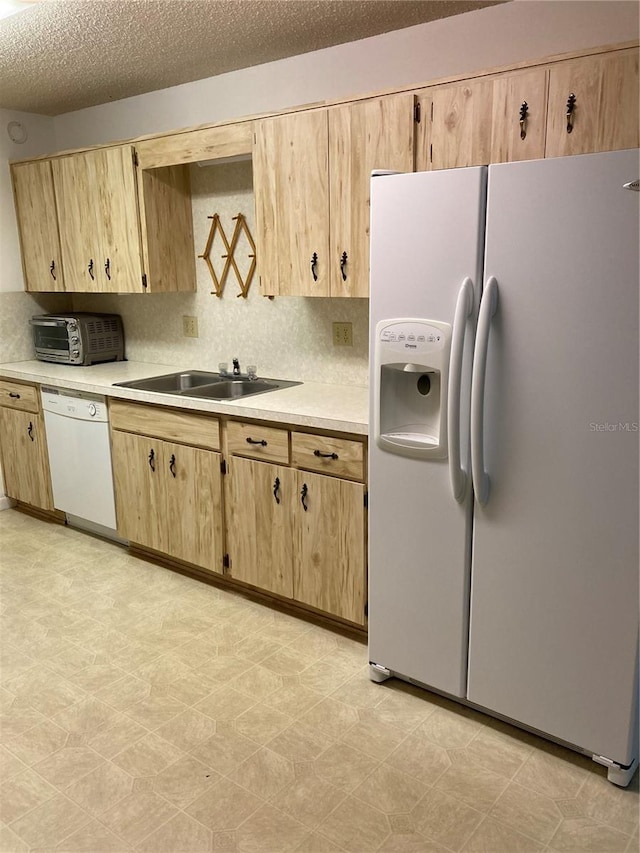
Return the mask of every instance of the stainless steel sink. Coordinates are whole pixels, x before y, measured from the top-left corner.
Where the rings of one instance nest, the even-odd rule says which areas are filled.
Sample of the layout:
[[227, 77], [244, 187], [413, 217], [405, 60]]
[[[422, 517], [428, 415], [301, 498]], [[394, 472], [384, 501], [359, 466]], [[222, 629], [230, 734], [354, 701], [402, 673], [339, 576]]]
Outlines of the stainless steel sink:
[[114, 383], [118, 386], [134, 388], [139, 390], [154, 391], [166, 393], [182, 393], [198, 386], [207, 385], [217, 381], [221, 378], [218, 373], [199, 371], [183, 371], [134, 381]]
[[226, 377], [214, 372], [196, 371], [184, 371], [175, 373], [126, 382], [114, 383], [115, 386], [169, 394], [218, 400], [236, 399], [294, 386], [303, 383], [285, 380], [263, 379], [250, 379], [242, 377]]

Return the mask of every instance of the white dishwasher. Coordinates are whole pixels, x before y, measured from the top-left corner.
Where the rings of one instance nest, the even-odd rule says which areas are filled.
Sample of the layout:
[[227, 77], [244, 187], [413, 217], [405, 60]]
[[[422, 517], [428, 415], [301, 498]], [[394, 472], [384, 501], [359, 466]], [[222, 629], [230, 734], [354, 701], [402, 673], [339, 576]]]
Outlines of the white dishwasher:
[[55, 508], [65, 512], [69, 523], [117, 540], [115, 507], [107, 407], [105, 398], [94, 394], [46, 387], [42, 387], [42, 397], [54, 503]]

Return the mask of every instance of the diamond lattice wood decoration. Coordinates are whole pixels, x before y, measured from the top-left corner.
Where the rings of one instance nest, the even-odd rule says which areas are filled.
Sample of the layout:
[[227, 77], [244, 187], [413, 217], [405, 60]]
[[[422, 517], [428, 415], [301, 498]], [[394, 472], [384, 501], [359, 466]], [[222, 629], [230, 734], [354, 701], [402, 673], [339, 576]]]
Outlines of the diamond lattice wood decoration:
[[[221, 298], [230, 269], [233, 268], [240, 290], [238, 296], [246, 299], [256, 266], [256, 247], [244, 215], [240, 213], [233, 218], [235, 225], [231, 241], [228, 240], [218, 213], [208, 217], [212, 222], [204, 252], [197, 257], [204, 259], [210, 272], [215, 288], [212, 293]], [[252, 260], [245, 278], [238, 267], [235, 257], [235, 252], [243, 232], [252, 251], [247, 255]], [[211, 260], [211, 251], [218, 232], [225, 248], [225, 253], [220, 256], [226, 261], [219, 279]]]

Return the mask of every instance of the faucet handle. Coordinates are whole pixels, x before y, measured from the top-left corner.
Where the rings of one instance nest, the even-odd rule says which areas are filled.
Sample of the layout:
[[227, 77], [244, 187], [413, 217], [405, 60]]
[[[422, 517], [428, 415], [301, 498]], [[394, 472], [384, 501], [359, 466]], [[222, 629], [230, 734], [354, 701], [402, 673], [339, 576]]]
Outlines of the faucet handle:
[[247, 368], [247, 376], [249, 380], [256, 380], [257, 378], [257, 366], [255, 365], [248, 365]]

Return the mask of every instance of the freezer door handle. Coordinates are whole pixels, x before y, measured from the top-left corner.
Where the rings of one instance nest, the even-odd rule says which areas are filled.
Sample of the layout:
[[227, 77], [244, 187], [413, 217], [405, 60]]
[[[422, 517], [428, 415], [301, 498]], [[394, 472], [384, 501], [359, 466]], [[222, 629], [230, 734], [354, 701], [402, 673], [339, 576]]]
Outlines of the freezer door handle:
[[486, 370], [489, 340], [492, 318], [496, 311], [498, 302], [498, 282], [492, 275], [488, 280], [481, 300], [474, 354], [472, 374], [471, 403], [471, 448], [473, 485], [476, 497], [481, 505], [485, 505], [489, 499], [490, 479], [485, 467], [484, 452], [484, 405]]
[[466, 491], [467, 473], [464, 469], [461, 459], [460, 436], [460, 407], [465, 335], [467, 319], [473, 310], [474, 298], [472, 280], [467, 276], [463, 281], [458, 294], [453, 325], [450, 362], [447, 417], [448, 427], [449, 467], [451, 490], [455, 500], [461, 502]]

